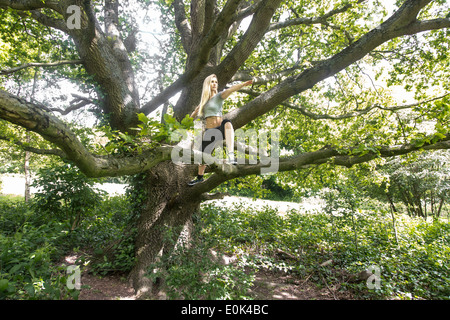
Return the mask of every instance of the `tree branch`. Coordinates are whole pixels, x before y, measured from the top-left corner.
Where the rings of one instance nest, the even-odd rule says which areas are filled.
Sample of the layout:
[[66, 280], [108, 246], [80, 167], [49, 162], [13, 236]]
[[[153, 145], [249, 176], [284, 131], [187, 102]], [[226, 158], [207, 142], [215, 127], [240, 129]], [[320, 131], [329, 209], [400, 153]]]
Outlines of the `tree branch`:
[[[278, 166], [276, 172], [291, 171], [305, 168], [326, 163], [330, 163], [341, 166], [351, 167], [357, 164], [367, 162], [380, 157], [385, 158], [407, 154], [419, 150], [429, 150], [450, 149], [450, 134], [447, 134], [444, 139], [434, 143], [430, 142], [419, 147], [415, 144], [407, 144], [387, 147], [383, 146], [378, 147], [376, 151], [369, 151], [365, 154], [361, 156], [353, 155], [353, 151], [358, 148], [341, 149], [333, 148], [325, 148], [315, 151], [303, 153], [296, 156], [283, 158], [279, 159]], [[192, 187], [192, 194], [201, 194], [213, 189], [226, 181], [240, 177], [251, 175], [257, 175], [261, 174], [261, 169], [269, 166], [259, 163], [255, 165], [239, 165], [235, 166], [227, 165], [213, 165], [209, 168], [214, 172], [207, 180]]]
[[120, 38], [118, 12], [119, 4], [118, 0], [105, 0], [104, 11], [104, 15], [105, 31], [106, 35], [116, 39]]
[[439, 19], [426, 20], [422, 21], [418, 20], [411, 24], [407, 26], [404, 31], [405, 33], [410, 35], [426, 31], [435, 30], [439, 29], [450, 28], [450, 18], [437, 18]]
[[28, 151], [36, 154], [47, 155], [55, 155], [63, 159], [67, 158], [66, 157], [65, 153], [62, 151], [58, 149], [41, 149], [32, 147], [27, 144], [15, 139], [12, 139], [5, 136], [0, 136], [0, 140], [11, 142], [16, 145], [23, 149], [24, 151]]
[[61, 65], [74, 64], [81, 64], [83, 60], [63, 60], [61, 61], [45, 63], [33, 63], [35, 62], [25, 64], [20, 66], [5, 70], [0, 70], [0, 75], [7, 75], [21, 70], [26, 68], [35, 67], [52, 67]]
[[[67, 158], [72, 161], [89, 177], [116, 176], [134, 174], [152, 168], [162, 161], [171, 160], [173, 146], [161, 146], [132, 156], [120, 155], [100, 156], [93, 154], [82, 144], [71, 130], [61, 121], [43, 110], [37, 106], [0, 89], [0, 118], [40, 134], [48, 141], [54, 143], [60, 150], [45, 151], [37, 149], [30, 149], [30, 151], [46, 154], [52, 154]], [[345, 149], [329, 148], [301, 154], [291, 157], [279, 159], [276, 171], [283, 171], [294, 170], [331, 161], [337, 165], [350, 166], [359, 163], [369, 161], [377, 157], [390, 157], [407, 153], [422, 149], [427, 150], [450, 149], [450, 134], [448, 134], [438, 142], [429, 142], [419, 146], [415, 144], [407, 144], [398, 146], [374, 148], [362, 156], [353, 155], [355, 148]], [[267, 165], [261, 162], [255, 165], [212, 165], [211, 167], [215, 173], [204, 183], [194, 187], [195, 192], [203, 193], [227, 180], [242, 176], [260, 173]], [[25, 146], [17, 141], [17, 145]]]
[[[119, 0], [106, 0], [104, 7], [104, 13], [105, 33], [119, 64], [121, 69], [124, 74], [127, 73], [126, 78], [131, 78], [131, 64], [128, 58], [128, 52], [123, 40], [120, 34], [119, 25]], [[130, 86], [134, 86], [134, 79], [127, 79]], [[91, 21], [90, 25], [95, 25], [95, 21]], [[138, 96], [139, 95], [135, 94], [135, 99], [138, 100]], [[91, 8], [89, 5], [89, 11]], [[92, 18], [91, 20], [96, 19]]]
[[58, 1], [53, 1], [31, 0], [13, 0], [15, 1], [7, 0], [0, 0], [0, 8], [8, 8], [19, 10], [33, 10], [48, 7], [51, 5], [56, 6], [58, 3]]
[[[431, 0], [407, 0], [400, 9], [396, 12], [386, 21], [376, 28], [370, 31], [341, 51], [328, 59], [317, 63], [312, 67], [295, 76], [290, 77], [271, 89], [256, 98], [241, 108], [232, 111], [224, 117], [231, 120], [235, 128], [239, 128], [257, 117], [266, 113], [289, 98], [306, 90], [313, 87], [314, 85], [330, 76], [339, 72], [362, 58], [378, 46], [390, 40], [404, 35], [408, 35], [414, 33], [410, 30], [415, 27], [421, 31], [426, 31], [426, 27], [416, 20], [416, 17], [421, 8], [428, 4]], [[427, 24], [427, 28], [434, 28], [438, 26], [442, 26], [442, 23]]]
[[55, 108], [50, 108], [49, 110], [51, 111], [60, 113], [62, 115], [66, 115], [73, 111], [77, 110], [87, 105], [92, 104], [92, 102], [85, 100], [81, 101], [76, 104], [73, 104], [69, 106], [69, 107], [65, 109]]
[[236, 72], [236, 74], [231, 78], [230, 82], [237, 81], [244, 81], [253, 80], [253, 85], [263, 84], [274, 81], [282, 79], [284, 77], [293, 73], [299, 69], [300, 69], [305, 66], [303, 66], [299, 64], [295, 64], [293, 67], [277, 72], [270, 74], [265, 75], [256, 77], [252, 77], [249, 72], [241, 71]]
[[41, 13], [40, 11], [36, 10], [31, 10], [30, 13], [32, 18], [42, 24], [49, 27], [57, 29], [64, 32], [64, 33], [69, 34], [70, 30], [68, 28], [66, 23], [62, 20], [47, 16], [47, 15]]
[[172, 147], [158, 147], [132, 156], [120, 155], [99, 156], [91, 153], [79, 140], [67, 125], [35, 104], [26, 101], [5, 91], [0, 90], [0, 118], [39, 134], [48, 141], [54, 144], [60, 149], [62, 153], [58, 154], [73, 162], [85, 174], [90, 177], [94, 177], [117, 176], [135, 174], [144, 171], [153, 167], [162, 161], [170, 160]]
[[192, 30], [194, 35], [199, 35], [200, 37], [203, 33], [203, 31], [205, 20], [205, 0], [191, 0], [191, 8], [190, 12], [191, 20], [191, 24]]
[[159, 93], [158, 95], [141, 107], [140, 112], [145, 114], [149, 114], [156, 110], [159, 106], [163, 104], [176, 94], [181, 90], [182, 90], [186, 83], [194, 78], [196, 74], [195, 72], [187, 72], [182, 75], [174, 82], [166, 88]]
[[[300, 25], [306, 25], [319, 24], [326, 23], [326, 20], [335, 15], [345, 12], [354, 6], [355, 4], [348, 4], [338, 8], [330, 11], [319, 17], [298, 18], [284, 21], [271, 24], [267, 31], [272, 31], [291, 26]], [[356, 4], [359, 4], [367, 0], [359, 0]]]
[[227, 84], [240, 67], [247, 59], [264, 36], [272, 18], [276, 10], [282, 1], [280, 0], [264, 0], [260, 2], [251, 22], [245, 34], [239, 42], [225, 58], [216, 69], [216, 73], [219, 78], [219, 84]]
[[283, 103], [282, 105], [292, 109], [298, 111], [302, 114], [314, 120], [327, 119], [333, 120], [337, 120], [355, 117], [366, 114], [370, 111], [377, 108], [377, 109], [389, 111], [396, 111], [406, 109], [410, 109], [418, 106], [424, 104], [432, 102], [438, 100], [442, 99], [450, 95], [450, 93], [446, 93], [446, 94], [424, 101], [411, 104], [401, 105], [390, 107], [385, 107], [379, 104], [374, 104], [363, 109], [359, 110], [355, 110], [344, 114], [338, 115], [318, 114], [311, 112], [306, 108], [302, 106], [297, 106], [287, 103]]
[[235, 21], [239, 21], [255, 13], [262, 0], [255, 0], [250, 3], [250, 4], [237, 12], [235, 19]]
[[203, 27], [203, 35], [206, 35], [208, 31], [212, 26], [219, 12], [217, 8], [217, 0], [206, 0], [205, 3], [205, 15]]
[[224, 29], [228, 29], [233, 21], [234, 13], [241, 0], [228, 0], [223, 9], [219, 14], [208, 33], [196, 44], [191, 44], [191, 47], [195, 46], [198, 50], [192, 52], [188, 59], [186, 72], [154, 98], [143, 106], [139, 111], [147, 115], [157, 109], [160, 105], [164, 104], [168, 99], [184, 88], [186, 84], [197, 76], [200, 72], [202, 67], [206, 65], [211, 51], [220, 38], [219, 36]]
[[190, 25], [186, 16], [183, 0], [174, 0], [173, 4], [175, 15], [175, 23], [179, 32], [180, 32], [182, 42], [185, 52], [189, 54], [192, 40], [192, 33]]
[[230, 196], [230, 194], [228, 193], [217, 193], [211, 194], [205, 193], [201, 195], [201, 199], [202, 201], [215, 200], [222, 199], [226, 196]]
[[[35, 10], [31, 11], [32, 17], [42, 24], [61, 29], [73, 38], [76, 48], [86, 70], [93, 77], [104, 97], [102, 108], [104, 112], [110, 114], [110, 123], [113, 128], [128, 132], [137, 122], [137, 112], [140, 105], [137, 85], [134, 78], [134, 72], [126, 49], [122, 40], [116, 36], [107, 36], [101, 29], [94, 12], [90, 0], [76, 0], [80, 8], [80, 28], [67, 29], [66, 21], [53, 19], [46, 16]], [[75, 2], [69, 1], [58, 1], [59, 8], [65, 20], [71, 16], [67, 11], [67, 7]], [[108, 17], [111, 21], [110, 27], [114, 30], [114, 17]], [[57, 24], [63, 24], [63, 28]], [[113, 6], [112, 2], [108, 2]]]
[[212, 25], [209, 31], [200, 39], [198, 43], [192, 43], [199, 49], [192, 52], [191, 56], [188, 59], [188, 68], [192, 70], [198, 70], [197, 74], [202, 66], [204, 66], [207, 64], [210, 53], [213, 47], [218, 43], [220, 39], [220, 35], [231, 26], [234, 21], [235, 12], [239, 5], [242, 0], [228, 0], [222, 10], [218, 15], [216, 19]]

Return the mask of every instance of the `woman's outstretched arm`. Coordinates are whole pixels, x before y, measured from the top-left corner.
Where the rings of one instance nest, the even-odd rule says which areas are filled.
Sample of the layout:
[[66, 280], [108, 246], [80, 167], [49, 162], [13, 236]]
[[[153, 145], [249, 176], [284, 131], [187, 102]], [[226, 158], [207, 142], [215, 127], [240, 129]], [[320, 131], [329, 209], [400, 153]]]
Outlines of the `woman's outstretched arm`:
[[234, 85], [227, 89], [223, 91], [221, 95], [222, 99], [225, 99], [229, 97], [233, 92], [237, 91], [246, 86], [252, 85], [253, 81], [254, 80], [250, 80], [239, 84]]

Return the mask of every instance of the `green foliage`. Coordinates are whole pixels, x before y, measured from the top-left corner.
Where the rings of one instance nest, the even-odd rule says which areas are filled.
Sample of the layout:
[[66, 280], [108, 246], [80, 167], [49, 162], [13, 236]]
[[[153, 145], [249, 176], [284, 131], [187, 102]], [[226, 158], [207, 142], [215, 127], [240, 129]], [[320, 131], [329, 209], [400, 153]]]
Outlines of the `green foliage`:
[[[396, 217], [398, 236], [398, 242], [394, 241], [396, 236], [389, 211], [377, 202], [366, 201], [358, 205], [353, 218], [341, 210], [333, 210], [329, 212], [303, 213], [292, 210], [283, 217], [272, 209], [268, 208], [256, 212], [239, 206], [227, 209], [209, 205], [203, 207], [202, 217], [203, 227], [201, 233], [205, 239], [209, 239], [219, 251], [237, 255], [237, 266], [278, 270], [299, 274], [302, 278], [312, 274], [312, 280], [318, 278], [318, 285], [323, 285], [320, 276], [325, 276], [329, 284], [340, 283], [345, 289], [354, 291], [360, 298], [373, 299], [398, 297], [404, 299], [448, 299], [450, 292], [449, 282], [450, 242], [450, 225], [444, 221], [437, 221], [433, 223], [400, 215]], [[366, 283], [341, 282], [343, 275], [358, 273], [373, 265], [378, 266], [381, 271], [381, 289], [368, 289]], [[278, 259], [277, 253], [280, 249], [298, 258], [297, 262]], [[333, 266], [321, 267], [321, 262], [333, 259]], [[357, 246], [355, 246], [355, 229], [357, 234]], [[339, 201], [348, 202], [338, 195]]]
[[60, 262], [62, 257], [70, 251], [78, 251], [78, 247], [93, 252], [93, 255], [84, 255], [77, 263], [88, 265], [92, 272], [103, 274], [110, 272], [129, 272], [134, 262], [134, 251], [135, 229], [129, 227], [134, 225], [128, 198], [123, 195], [106, 199], [90, 211], [77, 229], [72, 231], [71, 225], [67, 220], [61, 221], [59, 217], [48, 215], [47, 211], [42, 212], [24, 202], [22, 198], [0, 197], [0, 299], [57, 299], [77, 299], [80, 290], [68, 289], [67, 284], [68, 276], [67, 267]]
[[145, 149], [151, 149], [164, 143], [169, 144], [171, 135], [177, 130], [189, 130], [193, 128], [193, 119], [187, 115], [180, 123], [171, 115], [165, 114], [163, 123], [147, 117], [145, 114], [141, 113], [137, 115], [140, 122], [137, 127], [132, 129], [138, 134], [133, 135], [115, 130], [113, 130], [108, 126], [104, 126], [100, 128], [100, 132], [109, 140], [102, 148], [109, 154], [113, 153], [140, 153]]
[[[387, 188], [387, 192], [394, 200], [398, 200], [403, 202], [411, 215], [417, 216], [425, 218], [430, 214], [435, 218], [440, 216], [441, 209], [443, 204], [450, 194], [450, 167], [448, 163], [450, 155], [447, 151], [442, 152], [435, 152], [431, 154], [420, 154], [415, 157], [408, 159], [394, 159], [387, 164], [383, 169], [390, 177]], [[427, 213], [427, 206], [429, 209]]]
[[[74, 58], [73, 52], [74, 48], [73, 42], [68, 40], [61, 32], [47, 28], [33, 20], [32, 18], [25, 15], [20, 15], [14, 10], [6, 9], [1, 9], [0, 12], [1, 19], [3, 23], [0, 27], [0, 43], [2, 43], [2, 49], [0, 52], [0, 65], [3, 69], [4, 66], [13, 67], [29, 62], [41, 62], [41, 53], [45, 52], [49, 61], [55, 61]], [[34, 75], [33, 69], [25, 69], [20, 72], [21, 79], [31, 79]]]
[[88, 214], [88, 212], [100, 203], [105, 193], [93, 187], [94, 180], [88, 178], [77, 168], [68, 163], [60, 166], [56, 166], [40, 170], [37, 179], [32, 183], [38, 190], [34, 196], [34, 205], [38, 211], [54, 217], [62, 221], [67, 221], [70, 223], [72, 230], [79, 226], [81, 222]]
[[438, 218], [441, 214], [443, 208], [447, 202], [450, 188], [449, 182], [450, 174], [449, 160], [450, 154], [446, 149], [441, 151], [425, 152], [420, 152], [386, 160], [385, 162], [373, 166], [370, 172], [367, 167], [356, 168], [346, 175], [350, 179], [345, 183], [355, 185], [360, 191], [373, 198], [377, 198], [383, 201], [388, 201], [394, 211], [402, 210], [405, 206], [405, 211], [412, 216], [418, 216], [426, 219], [428, 217]]
[[282, 184], [284, 179], [280, 179], [279, 176], [285, 173], [278, 173], [277, 175], [261, 176], [250, 176], [243, 178], [234, 179], [226, 182], [220, 186], [216, 188], [217, 191], [224, 192], [237, 196], [272, 200], [281, 201], [296, 201], [300, 199], [296, 194], [294, 188]]
[[[258, 270], [272, 270], [297, 275], [302, 279], [308, 278], [320, 286], [326, 281], [329, 286], [340, 283], [342, 290], [350, 290], [360, 299], [449, 299], [450, 225], [447, 220], [437, 219], [433, 223], [396, 213], [394, 221], [388, 206], [374, 200], [356, 198], [348, 188], [328, 192], [322, 195], [328, 204], [322, 212], [300, 212], [292, 210], [282, 215], [268, 207], [259, 210], [238, 205], [228, 208], [206, 203], [194, 221], [193, 241], [184, 245], [178, 244], [174, 253], [163, 257], [153, 266], [157, 271], [148, 275], [153, 279], [163, 276], [169, 298], [206, 299], [253, 299], [249, 292]], [[66, 269], [57, 262], [63, 255], [73, 249], [82, 248], [93, 253], [82, 258], [92, 271], [103, 275], [112, 272], [129, 272], [134, 262], [135, 218], [132, 208], [133, 201], [129, 195], [105, 199], [89, 213], [76, 230], [70, 232], [70, 225], [54, 216], [44, 215], [18, 198], [0, 198], [0, 299], [75, 299], [80, 291], [68, 290]], [[356, 274], [373, 265], [380, 267], [381, 289], [368, 289], [365, 281], [355, 283], [348, 280], [348, 274]], [[169, 245], [175, 241], [171, 230], [167, 229], [165, 240]], [[297, 258], [292, 260], [279, 257], [280, 250]], [[234, 261], [228, 264], [223, 263], [220, 258], [224, 253]], [[332, 259], [332, 264], [324, 267], [319, 264]], [[136, 178], [134, 184], [138, 184], [140, 180]]]
[[[0, 120], [0, 140], [0, 173], [24, 173], [24, 164], [25, 152], [22, 147], [20, 147], [14, 144], [15, 141], [21, 141], [24, 146], [31, 146], [43, 149], [51, 149], [50, 144], [38, 135], [22, 128], [11, 124], [3, 120]], [[34, 171], [46, 165], [50, 165], [54, 159], [50, 158], [44, 158], [40, 155], [30, 153], [30, 170]]]
[[68, 289], [66, 285], [67, 277], [65, 267], [56, 265], [54, 261], [60, 257], [67, 238], [66, 226], [62, 223], [54, 220], [50, 220], [43, 224], [39, 218], [23, 200], [19, 199], [13, 200], [0, 196], [0, 299], [69, 299], [78, 297], [79, 291]]
[[145, 174], [139, 174], [128, 178], [129, 185], [124, 196], [111, 197], [107, 199], [94, 209], [91, 214], [84, 223], [85, 228], [80, 228], [77, 232], [78, 244], [92, 248], [94, 255], [86, 259], [90, 259], [90, 267], [92, 272], [104, 275], [111, 272], [118, 272], [125, 273], [131, 270], [135, 262], [135, 249], [134, 247], [137, 233], [136, 222], [145, 204], [146, 196], [142, 187], [145, 183]]
[[117, 272], [126, 273], [130, 271], [134, 264], [134, 248], [136, 236], [136, 229], [135, 224], [136, 220], [136, 216], [133, 212], [133, 203], [128, 196], [115, 196], [110, 198], [103, 202], [93, 210], [90, 218], [85, 221], [85, 228], [79, 231], [79, 240], [76, 242], [80, 245], [83, 244], [87, 247], [92, 248], [94, 255], [90, 259], [89, 267], [92, 272], [104, 275], [111, 272]]

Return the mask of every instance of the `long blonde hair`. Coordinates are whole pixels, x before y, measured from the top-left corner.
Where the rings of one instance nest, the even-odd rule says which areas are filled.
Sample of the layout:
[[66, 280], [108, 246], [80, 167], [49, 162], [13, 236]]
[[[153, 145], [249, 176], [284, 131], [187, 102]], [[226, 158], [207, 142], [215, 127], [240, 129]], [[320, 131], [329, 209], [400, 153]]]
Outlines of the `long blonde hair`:
[[193, 115], [203, 117], [203, 108], [206, 103], [212, 98], [211, 93], [211, 80], [218, 77], [214, 74], [211, 74], [204, 80], [203, 85], [201, 99], [200, 103], [195, 110], [193, 114]]

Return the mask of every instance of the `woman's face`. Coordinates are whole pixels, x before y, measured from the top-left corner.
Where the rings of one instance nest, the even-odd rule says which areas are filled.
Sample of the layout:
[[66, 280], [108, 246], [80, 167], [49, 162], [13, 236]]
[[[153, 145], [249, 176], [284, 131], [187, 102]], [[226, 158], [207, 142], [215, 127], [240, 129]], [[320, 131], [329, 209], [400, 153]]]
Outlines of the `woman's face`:
[[211, 80], [210, 85], [211, 91], [215, 91], [213, 92], [217, 91], [218, 87], [218, 81], [216, 77], [213, 77]]

